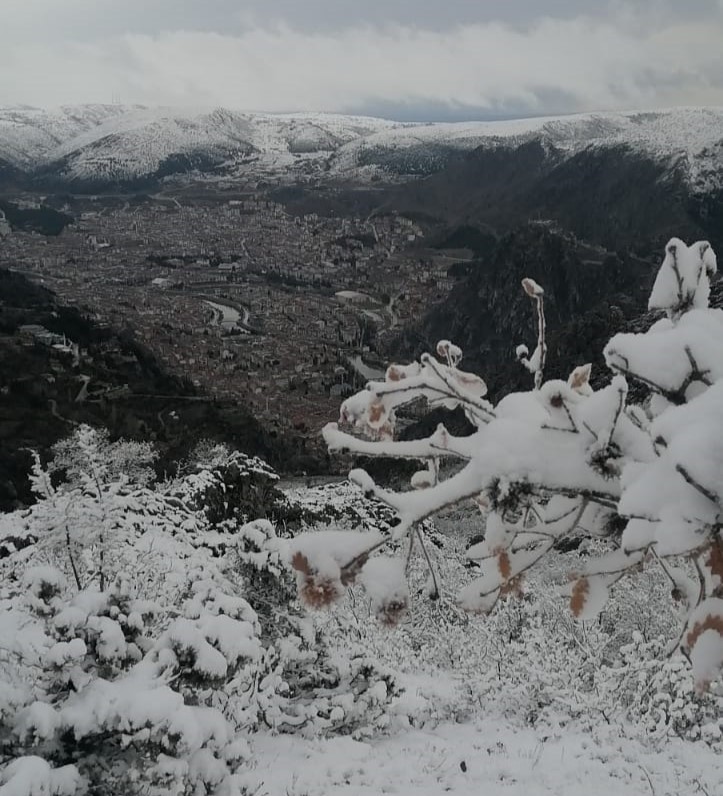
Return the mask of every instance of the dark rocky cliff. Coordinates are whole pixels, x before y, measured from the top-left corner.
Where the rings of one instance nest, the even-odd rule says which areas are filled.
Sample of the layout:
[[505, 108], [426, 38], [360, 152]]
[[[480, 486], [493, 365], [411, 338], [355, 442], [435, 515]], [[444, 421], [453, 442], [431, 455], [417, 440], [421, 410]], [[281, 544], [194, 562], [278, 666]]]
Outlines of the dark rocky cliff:
[[592, 362], [599, 373], [603, 368], [602, 349], [609, 336], [627, 320], [642, 313], [658, 265], [654, 259], [644, 259], [632, 254], [620, 254], [586, 243], [550, 224], [531, 223], [503, 236], [488, 255], [474, 262], [447, 299], [433, 308], [421, 322], [407, 330], [391, 347], [392, 353], [408, 356], [417, 355], [441, 338], [452, 339], [465, 353], [463, 367], [482, 374], [494, 394], [526, 387], [531, 378], [515, 359], [515, 347], [524, 342], [532, 351], [536, 340], [534, 305], [520, 287], [522, 278], [531, 277], [544, 287], [548, 337], [548, 376], [566, 377], [572, 368], [585, 362]]

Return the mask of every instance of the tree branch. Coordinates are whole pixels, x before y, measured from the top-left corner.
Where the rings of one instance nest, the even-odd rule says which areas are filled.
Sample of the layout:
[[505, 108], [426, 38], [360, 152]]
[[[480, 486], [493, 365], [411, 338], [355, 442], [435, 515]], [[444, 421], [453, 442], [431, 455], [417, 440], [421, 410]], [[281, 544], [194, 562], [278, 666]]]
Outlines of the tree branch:
[[721, 507], [721, 501], [718, 495], [702, 485], [694, 479], [682, 464], [678, 463], [675, 468], [678, 473], [682, 476], [687, 483], [691, 486], [700, 494], [711, 502], [717, 507]]
[[441, 445], [434, 441], [435, 435], [421, 440], [400, 441], [386, 440], [378, 441], [362, 439], [346, 432], [341, 431], [336, 423], [330, 423], [321, 431], [329, 451], [349, 451], [368, 456], [381, 456], [397, 458], [420, 459], [433, 459], [442, 455], [464, 459], [470, 459], [471, 452], [464, 449], [465, 440], [469, 438], [451, 436], [441, 427], [446, 435], [446, 439], [453, 444], [445, 446]]

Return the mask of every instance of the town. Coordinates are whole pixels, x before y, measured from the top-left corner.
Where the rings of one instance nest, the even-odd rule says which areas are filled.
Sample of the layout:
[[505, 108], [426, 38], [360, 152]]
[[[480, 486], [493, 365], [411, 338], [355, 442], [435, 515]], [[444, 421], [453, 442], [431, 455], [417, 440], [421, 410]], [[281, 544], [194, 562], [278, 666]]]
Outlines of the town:
[[267, 425], [314, 437], [322, 425], [335, 416], [340, 398], [368, 379], [381, 376], [382, 361], [374, 355], [386, 337], [446, 296], [454, 284], [451, 265], [468, 257], [470, 252], [428, 249], [422, 228], [409, 218], [393, 214], [359, 218], [326, 218], [315, 215], [293, 216], [259, 192], [250, 191], [233, 199], [146, 197], [141, 201], [87, 199], [73, 222], [54, 238], [25, 232], [6, 233], [0, 252], [0, 265], [22, 272], [55, 292], [63, 303], [77, 306], [101, 324], [128, 331], [153, 351], [171, 373], [187, 378], [214, 397], [242, 401]]

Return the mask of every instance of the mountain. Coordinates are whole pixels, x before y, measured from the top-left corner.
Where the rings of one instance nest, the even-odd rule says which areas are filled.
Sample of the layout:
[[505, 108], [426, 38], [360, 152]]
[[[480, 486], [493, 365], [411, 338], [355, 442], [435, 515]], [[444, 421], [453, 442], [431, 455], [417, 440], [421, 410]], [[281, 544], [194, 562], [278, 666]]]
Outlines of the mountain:
[[401, 174], [430, 174], [453, 162], [459, 162], [458, 154], [475, 150], [516, 150], [524, 144], [538, 143], [543, 152], [560, 160], [566, 160], [582, 152], [602, 148], [624, 148], [665, 165], [669, 170], [683, 173], [694, 191], [706, 192], [721, 185], [723, 180], [723, 108], [679, 108], [649, 112], [599, 113], [503, 121], [410, 125], [380, 131], [348, 144], [338, 154], [336, 168], [341, 171], [370, 166]]
[[664, 173], [679, 175], [694, 194], [708, 193], [723, 186], [723, 108], [691, 108], [650, 112], [606, 113], [509, 121], [442, 124], [403, 124], [380, 119], [328, 114], [254, 114], [221, 109], [195, 110], [108, 105], [83, 105], [47, 110], [25, 107], [0, 108], [0, 173], [8, 179], [96, 186], [120, 186], [140, 181], [157, 182], [169, 176], [190, 174], [205, 179], [276, 176], [289, 181], [298, 177], [391, 182], [432, 175], [451, 166], [465, 168], [466, 154], [511, 152], [534, 144], [551, 163], [559, 164], [587, 152], [622, 148], [655, 163]]
[[468, 275], [460, 280], [447, 299], [437, 305], [414, 326], [404, 331], [400, 339], [390, 342], [390, 354], [407, 359], [432, 348], [438, 339], [450, 339], [461, 347], [464, 353], [463, 368], [482, 374], [496, 399], [508, 391], [530, 387], [530, 374], [516, 361], [515, 350], [520, 343], [533, 350], [536, 344], [535, 313], [532, 303], [521, 287], [521, 279], [529, 276], [544, 287], [548, 348], [547, 377], [566, 378], [576, 365], [592, 361], [597, 377], [605, 371], [601, 351], [612, 333], [627, 322], [641, 315], [657, 269], [656, 259], [643, 259], [629, 253], [618, 253], [582, 241], [552, 224], [534, 222], [522, 226], [503, 236], [485, 256], [468, 264]]
[[293, 172], [296, 166], [321, 160], [356, 138], [397, 126], [393, 122], [360, 117], [319, 114], [298, 114], [276, 115], [240, 113], [224, 109], [204, 110], [184, 110], [135, 106], [66, 106], [52, 111], [24, 107], [0, 108], [0, 166], [37, 179], [72, 184], [122, 185], [140, 180], [157, 180], [173, 174], [195, 172], [209, 176], [224, 174]]
[[[450, 227], [469, 226], [501, 235], [531, 219], [552, 220], [579, 237], [614, 250], [631, 247], [647, 254], [658, 251], [673, 234], [686, 238], [708, 238], [720, 248], [723, 241], [723, 189], [711, 179], [706, 181], [706, 191], [691, 184], [689, 171], [674, 157], [655, 159], [629, 145], [591, 146], [573, 154], [545, 148], [543, 142], [534, 140], [512, 148], [479, 148], [463, 155], [430, 177], [391, 187], [384, 197], [383, 208], [426, 219]], [[723, 157], [717, 162], [723, 170]]]
[[52, 110], [44, 110], [27, 106], [0, 107], [0, 162], [7, 168], [31, 172], [40, 164], [50, 160], [58, 147], [92, 129], [96, 129], [106, 121], [124, 115], [127, 109], [112, 105], [84, 105], [75, 107], [68, 106]]

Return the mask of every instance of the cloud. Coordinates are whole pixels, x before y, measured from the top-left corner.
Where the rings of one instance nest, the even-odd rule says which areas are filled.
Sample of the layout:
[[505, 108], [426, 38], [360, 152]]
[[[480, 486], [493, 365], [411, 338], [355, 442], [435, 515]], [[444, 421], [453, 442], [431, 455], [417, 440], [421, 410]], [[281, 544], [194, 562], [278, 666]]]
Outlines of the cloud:
[[[683, 22], [670, 15], [666, 23], [648, 28], [644, 16], [624, 11], [610, 17], [543, 18], [524, 26], [492, 21], [461, 24], [440, 31], [405, 24], [356, 24], [337, 30], [307, 30], [285, 23], [263, 24], [240, 20], [238, 31], [222, 33], [211, 30], [175, 30], [96, 35], [85, 34], [39, 41], [18, 41], [18, 30], [0, 29], [0, 104], [23, 103], [44, 105], [79, 102], [107, 102], [115, 94], [125, 102], [232, 107], [265, 111], [306, 110], [352, 111], [378, 108], [387, 115], [417, 115], [427, 107], [434, 116], [509, 115], [683, 104], [723, 104], [723, 14], [715, 12]], [[68, 0], [79, 7], [90, 0]]]

